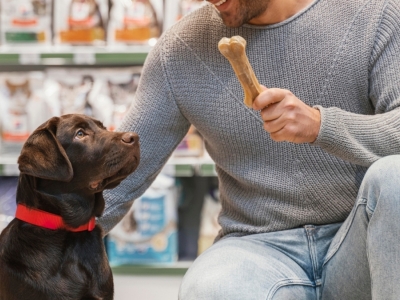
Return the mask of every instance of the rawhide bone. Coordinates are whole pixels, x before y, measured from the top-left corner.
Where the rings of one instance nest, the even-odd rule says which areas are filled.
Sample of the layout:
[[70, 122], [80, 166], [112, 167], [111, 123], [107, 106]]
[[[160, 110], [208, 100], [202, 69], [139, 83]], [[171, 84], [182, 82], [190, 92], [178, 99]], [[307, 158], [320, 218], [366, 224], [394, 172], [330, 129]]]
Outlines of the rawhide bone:
[[233, 68], [233, 69], [241, 84], [245, 94], [244, 101], [245, 105], [251, 108], [254, 100], [261, 92], [262, 90], [258, 81], [250, 64], [247, 56], [245, 51], [246, 45], [245, 39], [240, 36], [234, 36], [229, 39], [225, 37], [220, 40], [218, 47], [220, 51], [229, 61]]

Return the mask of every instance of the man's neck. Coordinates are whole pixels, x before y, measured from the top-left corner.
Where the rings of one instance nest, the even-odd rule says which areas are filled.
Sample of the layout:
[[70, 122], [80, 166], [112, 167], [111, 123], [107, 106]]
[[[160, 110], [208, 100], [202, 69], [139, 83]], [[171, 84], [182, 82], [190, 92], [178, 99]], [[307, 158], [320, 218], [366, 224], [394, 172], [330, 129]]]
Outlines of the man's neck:
[[250, 20], [248, 24], [257, 25], [269, 25], [279, 23], [293, 16], [302, 10], [316, 0], [270, 0], [268, 7], [264, 13], [257, 17]]

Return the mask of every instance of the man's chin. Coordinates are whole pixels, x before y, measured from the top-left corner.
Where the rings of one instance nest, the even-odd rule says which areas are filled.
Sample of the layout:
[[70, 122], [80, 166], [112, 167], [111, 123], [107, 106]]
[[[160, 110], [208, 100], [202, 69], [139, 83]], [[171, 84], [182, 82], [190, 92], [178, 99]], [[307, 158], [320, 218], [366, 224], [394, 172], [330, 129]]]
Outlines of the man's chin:
[[236, 28], [240, 27], [245, 23], [241, 20], [236, 18], [236, 19], [229, 15], [228, 16], [223, 14], [224, 13], [220, 13], [220, 16], [225, 26], [232, 28]]

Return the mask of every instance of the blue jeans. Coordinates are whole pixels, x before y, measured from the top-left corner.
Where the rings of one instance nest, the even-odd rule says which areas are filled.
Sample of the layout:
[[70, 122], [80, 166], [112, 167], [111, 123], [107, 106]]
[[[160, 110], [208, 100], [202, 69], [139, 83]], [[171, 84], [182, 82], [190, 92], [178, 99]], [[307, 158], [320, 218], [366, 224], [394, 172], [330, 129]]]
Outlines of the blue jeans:
[[217, 242], [195, 260], [183, 279], [179, 294], [179, 300], [237, 300], [264, 299], [299, 300], [329, 299], [336, 300], [400, 300], [400, 156], [389, 156], [375, 162], [368, 170], [359, 191], [354, 208], [344, 223], [317, 226], [311, 225], [279, 232], [257, 234], [241, 237], [228, 237]]

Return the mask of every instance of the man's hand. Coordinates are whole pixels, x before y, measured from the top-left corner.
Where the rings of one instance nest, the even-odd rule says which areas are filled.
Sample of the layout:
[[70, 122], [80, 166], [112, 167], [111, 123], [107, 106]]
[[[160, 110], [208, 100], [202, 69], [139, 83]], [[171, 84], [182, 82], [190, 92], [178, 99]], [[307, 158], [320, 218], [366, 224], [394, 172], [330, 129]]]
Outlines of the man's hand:
[[310, 143], [315, 141], [319, 133], [321, 118], [319, 110], [311, 107], [304, 103], [289, 91], [284, 89], [272, 88], [268, 89], [262, 85], [263, 91], [254, 101], [252, 109], [261, 110], [261, 116], [264, 122], [264, 129], [270, 133], [271, 138], [275, 141], [287, 141], [295, 143]]

